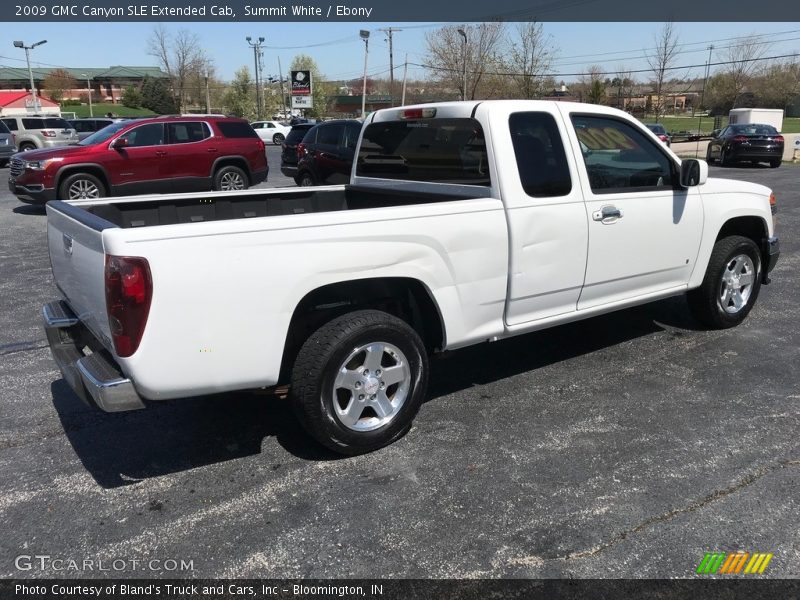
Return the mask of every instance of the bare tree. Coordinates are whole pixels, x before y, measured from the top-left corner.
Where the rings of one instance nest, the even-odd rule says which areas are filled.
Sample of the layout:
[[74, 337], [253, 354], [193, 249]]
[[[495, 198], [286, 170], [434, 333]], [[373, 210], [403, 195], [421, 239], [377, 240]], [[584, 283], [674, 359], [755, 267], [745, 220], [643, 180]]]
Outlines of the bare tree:
[[628, 107], [632, 93], [634, 82], [631, 70], [624, 65], [618, 65], [615, 76], [612, 80], [612, 86], [616, 91], [616, 97], [615, 104], [617, 108], [624, 109]]
[[745, 90], [753, 75], [759, 68], [759, 59], [763, 57], [769, 45], [753, 34], [727, 49], [727, 62], [731, 62], [724, 71], [729, 80], [729, 90], [733, 97], [731, 101], [731, 108], [735, 108], [738, 98]]
[[800, 62], [792, 61], [787, 61], [782, 63], [775, 63], [763, 70], [758, 79], [757, 86], [759, 101], [759, 106], [784, 109], [800, 94]]
[[190, 87], [190, 80], [204, 74], [210, 63], [200, 45], [199, 37], [191, 31], [184, 29], [179, 30], [173, 35], [165, 29], [162, 25], [158, 25], [153, 31], [149, 40], [148, 53], [157, 59], [171, 81], [175, 102], [180, 111], [186, 106], [188, 88]]
[[667, 22], [655, 36], [655, 47], [652, 53], [647, 56], [647, 60], [653, 75], [652, 84], [654, 95], [652, 106], [656, 122], [664, 110], [664, 94], [668, 73], [675, 63], [678, 53], [679, 39], [677, 31], [673, 22]]
[[606, 99], [606, 88], [602, 68], [598, 65], [591, 65], [579, 77], [579, 91], [582, 101], [595, 104], [604, 104]]
[[[472, 99], [480, 97], [491, 97], [497, 90], [483, 84], [500, 65], [499, 51], [505, 30], [503, 23], [491, 22], [462, 27], [467, 36], [466, 53], [467, 87], [465, 97]], [[455, 25], [450, 25], [426, 34], [427, 60], [433, 74], [433, 78], [447, 87], [458, 90], [459, 95], [463, 92], [464, 40], [458, 31], [459, 27]]]
[[550, 70], [556, 51], [551, 35], [545, 34], [541, 23], [531, 22], [517, 24], [518, 41], [512, 43], [509, 49], [508, 56], [507, 69], [516, 75], [512, 77], [518, 89], [518, 95], [526, 100], [542, 96], [546, 80], [545, 75]]

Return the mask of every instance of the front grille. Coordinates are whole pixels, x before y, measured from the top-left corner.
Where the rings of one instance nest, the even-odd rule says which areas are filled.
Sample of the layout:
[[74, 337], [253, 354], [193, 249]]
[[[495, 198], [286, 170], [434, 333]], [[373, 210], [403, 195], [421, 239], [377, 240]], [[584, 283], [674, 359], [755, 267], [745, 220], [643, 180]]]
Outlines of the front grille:
[[10, 174], [12, 177], [16, 177], [22, 174], [24, 170], [24, 162], [20, 159], [11, 159], [10, 166]]

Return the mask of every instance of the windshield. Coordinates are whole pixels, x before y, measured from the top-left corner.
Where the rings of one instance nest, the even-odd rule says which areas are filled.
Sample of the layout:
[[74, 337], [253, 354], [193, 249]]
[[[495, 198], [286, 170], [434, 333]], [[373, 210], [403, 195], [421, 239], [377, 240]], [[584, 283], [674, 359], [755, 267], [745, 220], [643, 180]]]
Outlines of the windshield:
[[647, 126], [653, 133], [660, 134], [665, 134], [666, 132], [663, 126], [659, 125], [647, 125]]
[[88, 146], [105, 142], [108, 140], [121, 130], [131, 123], [121, 122], [119, 123], [114, 123], [103, 128], [79, 142], [79, 145]]

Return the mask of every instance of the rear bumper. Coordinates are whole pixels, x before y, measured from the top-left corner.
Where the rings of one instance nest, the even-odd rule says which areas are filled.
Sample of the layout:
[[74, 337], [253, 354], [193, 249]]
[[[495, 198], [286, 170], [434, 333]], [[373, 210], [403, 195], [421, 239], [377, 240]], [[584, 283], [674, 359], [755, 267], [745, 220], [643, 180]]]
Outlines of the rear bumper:
[[252, 182], [251, 183], [253, 186], [266, 181], [268, 177], [269, 167], [261, 171], [256, 171], [252, 172], [251, 177]]
[[770, 283], [770, 279], [768, 275], [774, 268], [776, 265], [780, 255], [780, 246], [778, 237], [770, 237], [762, 241], [762, 250], [764, 258], [765, 266], [763, 273], [763, 283], [767, 284]]
[[[53, 357], [65, 380], [77, 395], [86, 403], [107, 412], [118, 412], [145, 408], [144, 404], [130, 379], [126, 378], [110, 354], [102, 348], [100, 344], [80, 321], [64, 301], [55, 301], [43, 306], [44, 328]], [[87, 347], [93, 350], [89, 355], [83, 351]]]
[[770, 148], [745, 146], [731, 146], [729, 151], [731, 159], [758, 159], [765, 160], [781, 159], [783, 155], [783, 146], [778, 146]]

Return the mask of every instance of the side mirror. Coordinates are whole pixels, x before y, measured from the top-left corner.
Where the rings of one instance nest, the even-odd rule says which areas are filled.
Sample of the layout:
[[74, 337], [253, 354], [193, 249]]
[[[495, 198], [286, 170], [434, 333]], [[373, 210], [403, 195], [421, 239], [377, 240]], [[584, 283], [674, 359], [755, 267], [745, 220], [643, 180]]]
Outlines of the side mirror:
[[708, 165], [704, 160], [694, 159], [685, 159], [681, 161], [680, 174], [680, 185], [685, 188], [702, 185], [707, 181], [708, 175]]
[[128, 139], [124, 137], [120, 137], [115, 140], [114, 141], [111, 145], [112, 148], [117, 149], [122, 149], [128, 147], [129, 143]]
[[721, 131], [720, 129], [714, 129], [711, 134], [712, 138], [717, 138], [719, 135]]

